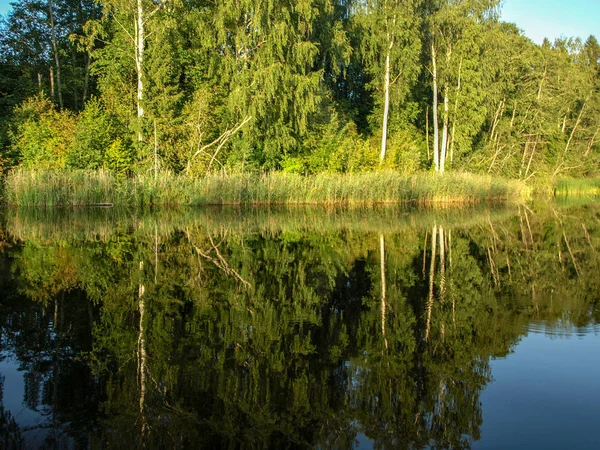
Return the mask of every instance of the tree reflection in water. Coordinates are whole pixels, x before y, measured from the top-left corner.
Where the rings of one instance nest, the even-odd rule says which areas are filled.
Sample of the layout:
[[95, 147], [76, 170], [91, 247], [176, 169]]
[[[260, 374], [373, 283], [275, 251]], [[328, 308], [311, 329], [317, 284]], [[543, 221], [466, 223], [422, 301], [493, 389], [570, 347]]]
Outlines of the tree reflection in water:
[[25, 376], [24, 403], [40, 415], [35, 425], [20, 424], [3, 406], [0, 410], [2, 442], [16, 448], [33, 440], [49, 448], [81, 447], [286, 447], [350, 448], [360, 434], [374, 441], [377, 448], [467, 448], [480, 437], [482, 418], [480, 392], [491, 380], [490, 359], [507, 355], [530, 320], [544, 320], [553, 327], [569, 322], [578, 326], [598, 322], [600, 208], [591, 207], [448, 212], [291, 210], [237, 210], [167, 211], [137, 217], [118, 211], [47, 212], [8, 211], [5, 216], [0, 274], [2, 293], [2, 358], [17, 365]]

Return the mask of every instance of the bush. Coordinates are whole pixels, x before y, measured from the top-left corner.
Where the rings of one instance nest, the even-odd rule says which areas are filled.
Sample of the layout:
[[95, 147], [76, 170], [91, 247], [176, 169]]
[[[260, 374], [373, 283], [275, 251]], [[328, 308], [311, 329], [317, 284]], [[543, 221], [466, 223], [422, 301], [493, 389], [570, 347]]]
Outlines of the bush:
[[13, 148], [17, 150], [19, 159], [23, 167], [30, 168], [60, 169], [66, 167], [69, 154], [75, 132], [75, 118], [68, 112], [60, 112], [56, 110], [53, 104], [47, 97], [40, 95], [27, 100], [16, 109], [11, 138]]
[[114, 172], [115, 173], [122, 176], [130, 172], [134, 161], [134, 154], [129, 146], [125, 146], [120, 138], [118, 138], [113, 142], [112, 142], [104, 154], [103, 162], [104, 168]]
[[404, 130], [401, 130], [396, 132], [389, 138], [384, 163], [384, 167], [393, 169], [403, 174], [407, 175], [416, 173], [424, 164], [424, 160], [425, 152], [424, 148], [425, 143], [417, 139], [418, 133], [416, 130], [412, 132]]
[[75, 129], [75, 134], [67, 160], [68, 167], [83, 169], [96, 169], [102, 167], [105, 153], [114, 140], [114, 127], [113, 120], [107, 115], [101, 102], [95, 98], [87, 102], [83, 112], [79, 115]]

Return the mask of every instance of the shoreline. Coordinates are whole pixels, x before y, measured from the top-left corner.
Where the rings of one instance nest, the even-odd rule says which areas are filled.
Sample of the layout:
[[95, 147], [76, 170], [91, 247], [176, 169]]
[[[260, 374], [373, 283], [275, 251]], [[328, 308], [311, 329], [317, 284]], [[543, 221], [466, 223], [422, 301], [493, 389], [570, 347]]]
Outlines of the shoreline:
[[202, 177], [191, 177], [164, 172], [157, 175], [139, 175], [132, 177], [118, 177], [107, 171], [38, 171], [18, 169], [11, 172], [5, 177], [3, 202], [4, 206], [35, 207], [105, 207], [109, 205], [117, 207], [190, 206], [262, 206], [309, 205], [362, 207], [378, 205], [392, 205], [454, 207], [484, 204], [515, 203], [527, 200], [531, 194], [530, 187], [519, 181], [462, 172], [450, 172], [442, 176], [427, 172], [405, 175], [391, 171], [379, 171], [344, 174], [324, 173], [306, 176], [281, 172], [250, 173], [229, 175], [213, 174]]

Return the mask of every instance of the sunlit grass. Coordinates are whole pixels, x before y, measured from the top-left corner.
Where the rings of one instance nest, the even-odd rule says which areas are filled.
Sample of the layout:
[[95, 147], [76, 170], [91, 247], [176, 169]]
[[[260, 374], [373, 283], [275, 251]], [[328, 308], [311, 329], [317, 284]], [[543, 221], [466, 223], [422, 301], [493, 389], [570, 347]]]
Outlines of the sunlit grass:
[[556, 197], [572, 197], [577, 196], [596, 197], [600, 197], [600, 179], [596, 178], [596, 179], [591, 178], [589, 179], [561, 179], [556, 182], [554, 193]]
[[165, 172], [156, 176], [138, 176], [130, 178], [117, 178], [112, 173], [103, 171], [36, 171], [17, 169], [7, 175], [5, 183], [5, 203], [11, 205], [40, 207], [93, 206], [101, 204], [137, 207], [159, 205], [263, 205], [292, 204], [349, 205], [365, 205], [381, 203], [427, 205], [471, 205], [481, 203], [519, 201], [526, 193], [526, 187], [520, 182], [464, 173], [448, 173], [443, 176], [427, 173], [405, 176], [392, 171], [381, 171], [357, 174], [324, 174], [305, 176], [280, 172], [241, 174], [229, 176], [217, 174], [194, 178]]

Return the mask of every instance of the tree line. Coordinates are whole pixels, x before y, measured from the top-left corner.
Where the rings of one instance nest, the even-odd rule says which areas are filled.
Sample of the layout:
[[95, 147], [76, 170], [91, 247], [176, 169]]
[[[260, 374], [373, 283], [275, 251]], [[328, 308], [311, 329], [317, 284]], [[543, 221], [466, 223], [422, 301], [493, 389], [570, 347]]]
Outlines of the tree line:
[[65, 0], [20, 0], [1, 22], [0, 91], [2, 167], [109, 169], [124, 173], [166, 170], [198, 174], [214, 171], [283, 170], [306, 174], [321, 172], [357, 172], [384, 167], [404, 171], [461, 169], [523, 179], [597, 175], [600, 159], [600, 46], [593, 35], [585, 40], [562, 38], [537, 46], [514, 25], [500, 21], [500, 0], [243, 0], [238, 2], [193, 0]]

